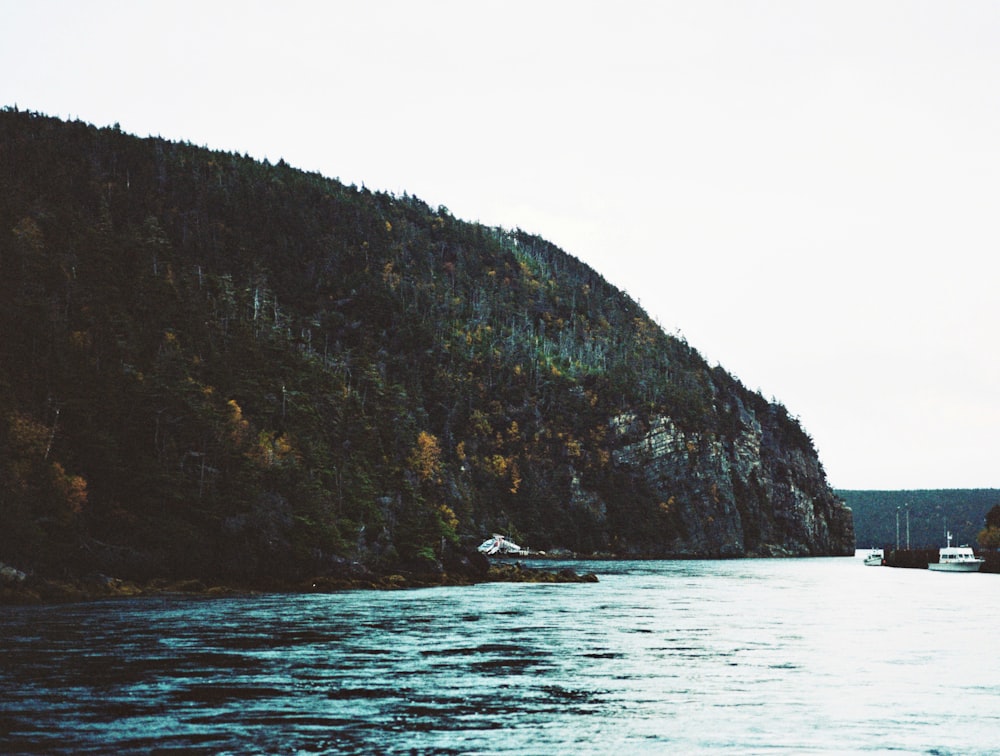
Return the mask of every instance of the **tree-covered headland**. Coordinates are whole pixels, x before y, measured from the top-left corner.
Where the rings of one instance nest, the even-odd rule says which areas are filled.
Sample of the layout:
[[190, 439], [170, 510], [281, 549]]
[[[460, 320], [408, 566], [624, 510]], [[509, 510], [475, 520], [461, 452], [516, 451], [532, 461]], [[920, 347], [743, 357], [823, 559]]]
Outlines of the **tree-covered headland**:
[[[0, 118], [0, 561], [51, 574], [95, 572], [139, 578], [167, 575], [246, 579], [324, 574], [354, 560], [375, 569], [438, 568], [453, 550], [498, 530], [535, 547], [640, 555], [757, 553], [792, 543], [794, 553], [821, 552], [846, 539], [851, 519], [813, 533], [784, 499], [786, 489], [820, 513], [839, 511], [808, 436], [780, 404], [770, 402], [657, 326], [635, 302], [577, 259], [532, 234], [464, 222], [413, 197], [373, 192], [308, 172], [232, 154], [6, 108]], [[750, 435], [758, 447], [746, 470], [732, 462]], [[683, 445], [642, 453], [654, 430]]]

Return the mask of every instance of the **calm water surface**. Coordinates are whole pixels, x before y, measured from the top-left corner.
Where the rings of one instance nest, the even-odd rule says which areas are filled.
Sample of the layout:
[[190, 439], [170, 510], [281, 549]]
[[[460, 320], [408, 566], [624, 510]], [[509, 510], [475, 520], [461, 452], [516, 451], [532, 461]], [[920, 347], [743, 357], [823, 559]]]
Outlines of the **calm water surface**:
[[455, 754], [812, 753], [983, 754], [1000, 752], [1000, 577], [867, 567], [850, 559], [576, 563], [574, 569], [597, 571], [601, 583], [577, 585], [489, 585], [404, 591], [224, 598], [157, 597], [66, 606], [0, 607], [0, 752], [135, 753], [157, 750], [214, 753], [426, 753]]

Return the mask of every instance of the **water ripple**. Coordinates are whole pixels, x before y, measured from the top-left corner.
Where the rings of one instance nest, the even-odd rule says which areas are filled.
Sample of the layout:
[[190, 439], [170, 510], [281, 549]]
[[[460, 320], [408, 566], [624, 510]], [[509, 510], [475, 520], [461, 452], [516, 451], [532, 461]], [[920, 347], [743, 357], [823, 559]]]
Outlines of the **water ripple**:
[[[1000, 666], [989, 652], [1000, 616], [994, 583], [977, 579], [928, 583], [918, 571], [867, 569], [849, 560], [596, 563], [585, 568], [602, 575], [600, 584], [545, 586], [506, 584], [387, 593], [363, 592], [207, 600], [188, 597], [125, 600], [72, 606], [5, 608], [0, 620], [0, 750], [6, 753], [145, 753], [153, 750], [197, 753], [406, 754], [538, 753], [573, 754], [692, 752], [749, 753], [991, 753], [1000, 727]], [[942, 679], [962, 686], [962, 698], [938, 696]], [[959, 624], [941, 606], [976, 607]]]

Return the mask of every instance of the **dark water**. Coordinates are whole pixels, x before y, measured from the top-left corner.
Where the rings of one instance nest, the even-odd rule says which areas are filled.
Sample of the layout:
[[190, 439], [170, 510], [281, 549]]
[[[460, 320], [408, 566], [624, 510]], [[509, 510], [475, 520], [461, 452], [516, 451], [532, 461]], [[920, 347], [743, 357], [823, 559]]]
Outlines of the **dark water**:
[[866, 567], [857, 559], [580, 563], [601, 576], [599, 585], [486, 585], [469, 588], [213, 599], [162, 597], [52, 607], [0, 608], [0, 752], [143, 753], [154, 750], [217, 753], [516, 753], [527, 754], [740, 753], [876, 753], [971, 754], [1000, 753], [1000, 577]]

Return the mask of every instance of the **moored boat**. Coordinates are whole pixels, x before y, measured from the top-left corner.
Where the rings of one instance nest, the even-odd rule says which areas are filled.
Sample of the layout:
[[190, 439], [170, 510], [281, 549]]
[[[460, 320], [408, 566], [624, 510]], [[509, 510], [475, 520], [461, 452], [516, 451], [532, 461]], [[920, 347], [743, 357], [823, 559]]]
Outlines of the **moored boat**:
[[972, 548], [966, 545], [951, 547], [952, 534], [947, 532], [947, 546], [939, 550], [939, 562], [928, 564], [928, 569], [933, 571], [950, 572], [978, 572], [985, 559], [976, 556]]
[[864, 559], [864, 564], [867, 566], [881, 566], [885, 564], [884, 552], [883, 549], [878, 549], [872, 548]]

